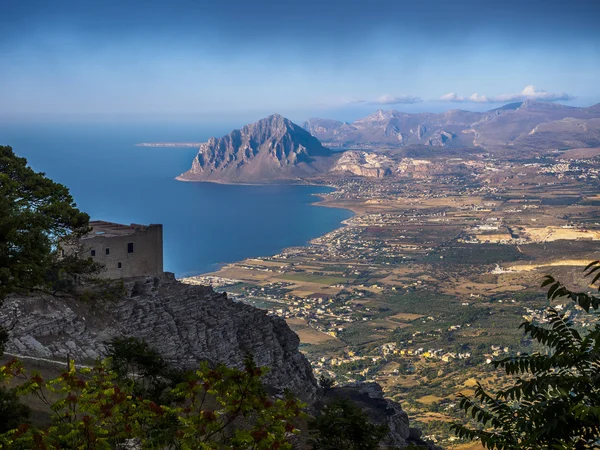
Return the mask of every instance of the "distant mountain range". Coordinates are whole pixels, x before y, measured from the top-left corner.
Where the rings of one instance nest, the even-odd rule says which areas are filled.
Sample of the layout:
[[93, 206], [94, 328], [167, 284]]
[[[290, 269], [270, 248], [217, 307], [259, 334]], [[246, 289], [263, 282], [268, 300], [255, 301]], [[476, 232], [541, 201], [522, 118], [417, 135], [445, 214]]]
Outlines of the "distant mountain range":
[[[547, 146], [551, 142], [554, 147], [570, 147], [573, 140], [571, 132], [575, 130], [587, 130], [583, 135], [578, 131], [576, 140], [579, 146], [588, 146], [597, 145], [600, 128], [594, 119], [600, 119], [600, 104], [586, 108], [571, 107], [554, 103], [527, 101], [520, 103], [512, 103], [499, 108], [484, 112], [473, 112], [455, 109], [442, 113], [404, 113], [393, 110], [386, 111], [380, 110], [364, 118], [349, 123], [326, 119], [311, 118], [302, 125], [326, 146], [333, 148], [373, 149], [394, 148], [412, 145], [422, 145], [436, 147], [470, 147], [477, 146], [492, 150], [511, 147], [521, 144], [530, 148]], [[550, 123], [569, 118], [573, 120], [561, 124], [554, 129]], [[536, 126], [544, 133], [535, 133]]]
[[[485, 151], [509, 151], [527, 158], [534, 153], [566, 148], [600, 147], [600, 105], [584, 108], [528, 100], [484, 112], [453, 110], [442, 113], [421, 113], [413, 114], [380, 110], [364, 118], [349, 123], [326, 119], [310, 119], [301, 127], [279, 115], [275, 114], [219, 138], [211, 138], [201, 145], [190, 170], [180, 175], [178, 180], [232, 183], [261, 183], [302, 180], [325, 174], [350, 174], [372, 177], [390, 176], [398, 171], [398, 163], [414, 149], [421, 158], [426, 158], [431, 151], [431, 156], [437, 155], [445, 148], [444, 152], [464, 152], [473, 148]], [[333, 151], [326, 147], [355, 151], [342, 153]]]
[[193, 160], [191, 169], [178, 177], [180, 181], [203, 181], [245, 183], [253, 183], [270, 182], [278, 180], [290, 180], [309, 177], [328, 171], [334, 163], [333, 152], [324, 146], [306, 130], [280, 115], [275, 114], [252, 124], [244, 126], [241, 130], [235, 130], [221, 138], [211, 138], [205, 143], [201, 144], [198, 154]]

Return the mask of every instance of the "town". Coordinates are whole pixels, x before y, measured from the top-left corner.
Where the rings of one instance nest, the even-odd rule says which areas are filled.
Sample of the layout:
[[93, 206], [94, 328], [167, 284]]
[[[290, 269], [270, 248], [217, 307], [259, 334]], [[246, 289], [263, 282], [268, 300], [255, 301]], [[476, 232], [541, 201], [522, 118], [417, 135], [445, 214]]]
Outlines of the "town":
[[[581, 281], [578, 271], [597, 256], [600, 244], [598, 157], [567, 159], [553, 155], [529, 161], [494, 159], [486, 155], [434, 160], [418, 163], [406, 161], [407, 171], [391, 178], [350, 177], [318, 180], [335, 189], [316, 199], [322, 206], [350, 208], [355, 214], [343, 226], [300, 247], [289, 248], [278, 254], [227, 265], [214, 273], [182, 280], [189, 283], [209, 284], [236, 300], [246, 302], [285, 319], [300, 338], [302, 350], [310, 360], [316, 376], [330, 378], [340, 383], [374, 380], [380, 383], [389, 397], [399, 401], [435, 441], [448, 443], [447, 423], [456, 417], [456, 400], [458, 393], [471, 393], [475, 380], [502, 385], [501, 376], [491, 366], [492, 360], [530, 350], [518, 327], [525, 317], [543, 322], [547, 301], [540, 284], [544, 275], [553, 274], [573, 283]], [[560, 304], [562, 308], [573, 309], [573, 319], [578, 317], [575, 306]]]

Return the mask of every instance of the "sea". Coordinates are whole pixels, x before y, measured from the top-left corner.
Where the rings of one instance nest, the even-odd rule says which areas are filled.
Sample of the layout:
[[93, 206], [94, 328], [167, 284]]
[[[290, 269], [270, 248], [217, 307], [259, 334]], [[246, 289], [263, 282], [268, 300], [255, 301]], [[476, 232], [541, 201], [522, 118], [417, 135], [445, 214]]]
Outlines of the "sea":
[[221, 124], [206, 125], [187, 123], [134, 122], [92, 123], [75, 121], [71, 123], [57, 122], [16, 122], [0, 123], [0, 145], [10, 145], [18, 156], [25, 157], [32, 168], [67, 186], [70, 190], [78, 207], [89, 214], [92, 220], [105, 220], [119, 223], [164, 224], [164, 268], [178, 277], [197, 275], [214, 271], [224, 264], [248, 258], [277, 254], [286, 247], [304, 245], [314, 238], [338, 228], [352, 213], [348, 210], [316, 206], [317, 194], [331, 191], [327, 187], [284, 185], [251, 186], [180, 182], [174, 178], [191, 167], [197, 148], [164, 148], [135, 146], [141, 142], [203, 142], [211, 136], [221, 136], [231, 131], [231, 125]]

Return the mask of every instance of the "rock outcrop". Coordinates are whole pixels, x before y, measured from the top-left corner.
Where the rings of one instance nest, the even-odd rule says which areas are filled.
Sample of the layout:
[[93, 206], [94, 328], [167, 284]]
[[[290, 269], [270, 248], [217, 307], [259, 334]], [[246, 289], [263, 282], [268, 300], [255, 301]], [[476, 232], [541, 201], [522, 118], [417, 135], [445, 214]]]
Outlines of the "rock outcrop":
[[332, 151], [322, 146], [318, 140], [305, 130], [284, 117], [275, 114], [244, 127], [220, 138], [210, 138], [207, 142], [202, 144], [190, 170], [180, 175], [178, 179], [184, 181], [205, 181], [235, 183], [261, 183], [296, 180], [326, 172], [333, 164], [336, 158]]
[[381, 387], [375, 383], [361, 383], [325, 390], [319, 389], [309, 362], [299, 351], [299, 338], [281, 318], [268, 315], [263, 311], [248, 305], [230, 300], [225, 293], [216, 293], [208, 286], [186, 285], [169, 278], [142, 277], [128, 280], [125, 284], [127, 295], [115, 302], [97, 303], [78, 301], [65, 297], [40, 296], [9, 298], [0, 310], [0, 324], [14, 323], [6, 350], [8, 354], [44, 360], [59, 361], [71, 357], [79, 363], [90, 363], [106, 354], [105, 342], [115, 337], [133, 336], [145, 340], [173, 364], [180, 367], [196, 367], [199, 361], [207, 360], [213, 363], [223, 363], [231, 367], [242, 367], [247, 354], [260, 366], [270, 367], [264, 382], [273, 391], [278, 392], [288, 389], [308, 404], [313, 413], [336, 397], [348, 398], [365, 411], [372, 422], [387, 425], [391, 431], [381, 444], [386, 448], [393, 447], [402, 448], [414, 443], [432, 450], [437, 448], [422, 440], [420, 430], [409, 427], [408, 417], [399, 404], [385, 398]]
[[363, 152], [365, 151], [346, 151], [331, 170], [331, 172], [346, 172], [355, 175], [368, 177], [381, 178], [392, 174], [392, 168], [394, 161], [385, 155]]
[[400, 404], [385, 398], [381, 385], [371, 382], [367, 382], [331, 388], [325, 391], [320, 400], [320, 407], [337, 398], [350, 400], [364, 411], [373, 423], [387, 425], [390, 430], [389, 435], [379, 444], [386, 448], [402, 448], [412, 444], [430, 450], [438, 450], [439, 448], [421, 438], [422, 434], [420, 429], [410, 427], [407, 413], [401, 408]]
[[152, 277], [129, 282], [127, 286], [130, 296], [112, 304], [84, 304], [72, 300], [50, 297], [15, 298], [7, 300], [0, 312], [0, 321], [7, 324], [17, 319], [6, 352], [14, 354], [53, 359], [64, 359], [68, 355], [83, 363], [92, 361], [106, 353], [104, 342], [118, 336], [134, 336], [143, 339], [158, 350], [166, 359], [181, 367], [194, 367], [203, 359], [233, 367], [242, 367], [245, 356], [250, 354], [259, 366], [270, 367], [265, 379], [267, 386], [277, 390], [289, 389], [306, 402], [315, 403], [317, 386], [309, 361], [298, 351], [299, 339], [282, 318], [268, 316], [262, 310], [228, 299], [226, 294], [215, 293], [210, 287], [185, 285], [175, 281], [164, 281], [157, 284]]

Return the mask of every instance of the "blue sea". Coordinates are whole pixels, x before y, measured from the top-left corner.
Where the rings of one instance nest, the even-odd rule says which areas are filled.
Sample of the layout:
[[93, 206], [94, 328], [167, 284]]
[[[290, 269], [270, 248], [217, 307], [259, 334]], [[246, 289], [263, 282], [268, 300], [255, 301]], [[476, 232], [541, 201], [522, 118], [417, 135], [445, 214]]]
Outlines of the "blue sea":
[[174, 178], [189, 168], [197, 149], [136, 147], [135, 143], [163, 141], [201, 142], [214, 135], [220, 136], [230, 131], [231, 126], [223, 125], [202, 126], [193, 124], [129, 123], [94, 124], [74, 122], [70, 123], [0, 123], [0, 145], [10, 145], [17, 154], [26, 158], [34, 169], [69, 187], [78, 207], [89, 214], [93, 220], [103, 220], [121, 223], [161, 223], [164, 227], [164, 267], [178, 277], [200, 274], [216, 270], [225, 263], [238, 261], [247, 257], [272, 255], [289, 246], [301, 245], [340, 226], [341, 221], [353, 215], [350, 211], [311, 205], [319, 199], [314, 195], [330, 189], [311, 186], [252, 186], [178, 182]]

